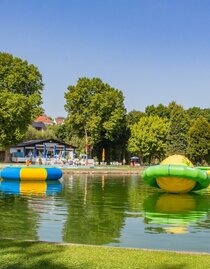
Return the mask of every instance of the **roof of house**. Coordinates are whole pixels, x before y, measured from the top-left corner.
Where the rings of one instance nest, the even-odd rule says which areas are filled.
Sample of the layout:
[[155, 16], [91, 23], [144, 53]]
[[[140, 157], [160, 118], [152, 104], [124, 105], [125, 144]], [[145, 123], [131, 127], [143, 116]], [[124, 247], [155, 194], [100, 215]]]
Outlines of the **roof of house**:
[[39, 139], [37, 140], [33, 140], [25, 141], [16, 145], [12, 146], [13, 147], [18, 147], [33, 146], [38, 144], [51, 143], [57, 143], [67, 146], [67, 147], [76, 148], [75, 146], [68, 144], [62, 142], [54, 139]]
[[57, 124], [62, 124], [64, 122], [65, 118], [63, 117], [58, 117], [54, 119], [54, 122]]
[[34, 121], [35, 122], [42, 122], [46, 124], [53, 124], [53, 120], [47, 116], [45, 115], [41, 115], [37, 117]]

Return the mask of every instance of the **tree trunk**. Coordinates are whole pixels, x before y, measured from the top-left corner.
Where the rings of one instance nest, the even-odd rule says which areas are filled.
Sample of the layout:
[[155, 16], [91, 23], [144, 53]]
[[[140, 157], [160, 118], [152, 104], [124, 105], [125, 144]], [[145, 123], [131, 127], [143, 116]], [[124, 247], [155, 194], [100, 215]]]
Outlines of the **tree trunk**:
[[10, 147], [8, 147], [7, 149], [6, 147], [5, 153], [5, 157], [4, 162], [6, 163], [11, 162], [11, 156], [10, 151]]

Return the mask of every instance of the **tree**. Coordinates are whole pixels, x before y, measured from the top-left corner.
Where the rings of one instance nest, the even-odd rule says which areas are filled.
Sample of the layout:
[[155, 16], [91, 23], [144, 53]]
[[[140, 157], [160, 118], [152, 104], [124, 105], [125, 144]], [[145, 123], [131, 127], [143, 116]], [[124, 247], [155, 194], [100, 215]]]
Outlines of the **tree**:
[[[41, 105], [42, 102], [41, 97], [41, 93], [43, 89], [42, 77], [37, 68], [33, 65], [27, 63], [27, 61], [24, 61], [19, 58], [14, 57], [10, 54], [4, 53], [0, 53], [0, 104], [1, 102], [0, 111], [0, 146], [4, 148], [8, 147], [12, 144], [19, 142], [23, 139], [28, 126], [33, 120], [37, 116], [42, 112]], [[8, 157], [6, 153], [6, 158]]]
[[71, 125], [67, 124], [66, 120], [62, 125], [60, 125], [54, 126], [53, 130], [55, 131], [55, 136], [56, 134], [57, 139], [71, 145], [74, 145], [77, 149], [76, 151], [78, 155], [82, 153], [86, 153], [84, 152], [85, 146], [85, 139], [81, 139], [78, 135], [77, 132], [74, 131]]
[[188, 134], [188, 143], [187, 152], [192, 161], [201, 163], [206, 162], [207, 164], [210, 160], [210, 125], [207, 120], [207, 119], [201, 116], [200, 116], [194, 123], [190, 128]]
[[27, 140], [45, 139], [58, 139], [56, 135], [57, 129], [58, 126], [47, 126], [47, 129], [43, 131], [36, 130], [33, 126], [29, 125], [29, 126], [24, 136], [24, 139]]
[[0, 142], [2, 146], [6, 147], [11, 145], [17, 143], [23, 139], [29, 123], [32, 121], [38, 110], [35, 105], [37, 101], [36, 98], [38, 96], [34, 95], [34, 94], [28, 97], [22, 94], [14, 94], [6, 90], [1, 90], [0, 97], [0, 104], [1, 102], [0, 111]]
[[131, 136], [129, 140], [128, 149], [131, 153], [136, 154], [140, 157], [141, 163], [145, 160], [151, 162], [152, 159], [157, 158], [160, 160], [165, 155], [166, 145], [166, 139], [170, 125], [169, 121], [165, 118], [161, 118], [157, 116], [145, 116], [140, 119], [139, 122], [131, 126]]
[[153, 105], [148, 106], [145, 108], [145, 112], [147, 116], [151, 116], [152, 115], [154, 116], [157, 115], [155, 116], [170, 118], [170, 112], [168, 108], [168, 107], [165, 106], [161, 104], [160, 104], [156, 107]]
[[201, 116], [205, 117], [208, 121], [210, 124], [210, 109], [202, 109], [199, 107], [193, 107], [186, 110], [186, 111], [192, 121], [193, 121], [200, 117]]
[[120, 132], [125, 123], [125, 117], [126, 111], [124, 105], [124, 98], [122, 93], [120, 90], [113, 88], [107, 84], [103, 83], [101, 79], [97, 78], [90, 79], [85, 77], [78, 80], [76, 86], [69, 86], [68, 90], [65, 94], [66, 102], [65, 108], [68, 114], [67, 124], [71, 126], [76, 133], [82, 138], [85, 137], [86, 145], [93, 147], [94, 144], [98, 143], [104, 139], [114, 141]]
[[36, 67], [32, 64], [28, 64], [28, 62], [21, 59], [10, 54], [2, 52], [2, 54], [0, 51], [0, 89], [5, 89], [12, 93], [21, 94], [25, 94], [23, 95], [29, 96], [33, 94], [41, 93], [43, 89], [42, 76]]
[[190, 120], [186, 112], [182, 106], [178, 105], [174, 102], [171, 102], [168, 107], [170, 112], [170, 123], [171, 121], [169, 132], [167, 138], [167, 155], [176, 154], [181, 154], [185, 155], [186, 154], [187, 142], [187, 134], [190, 127]]
[[131, 111], [126, 115], [127, 123], [128, 126], [132, 125], [136, 123], [140, 120], [141, 117], [145, 116], [145, 113], [140, 111], [134, 110]]

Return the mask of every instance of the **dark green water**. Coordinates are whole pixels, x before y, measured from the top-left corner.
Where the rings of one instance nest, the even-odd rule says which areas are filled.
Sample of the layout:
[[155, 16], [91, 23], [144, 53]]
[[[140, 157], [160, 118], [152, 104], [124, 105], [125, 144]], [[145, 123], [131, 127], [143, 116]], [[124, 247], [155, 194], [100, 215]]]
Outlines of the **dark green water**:
[[145, 185], [139, 175], [123, 176], [93, 176], [87, 175], [77, 176], [67, 175], [61, 183], [43, 183], [39, 184], [31, 182], [22, 185], [18, 182], [9, 182], [1, 181], [0, 186], [0, 218], [1, 222], [0, 237], [5, 238], [28, 239], [48, 241], [103, 245], [143, 248], [210, 252], [210, 189], [195, 193], [179, 195], [163, 193]]

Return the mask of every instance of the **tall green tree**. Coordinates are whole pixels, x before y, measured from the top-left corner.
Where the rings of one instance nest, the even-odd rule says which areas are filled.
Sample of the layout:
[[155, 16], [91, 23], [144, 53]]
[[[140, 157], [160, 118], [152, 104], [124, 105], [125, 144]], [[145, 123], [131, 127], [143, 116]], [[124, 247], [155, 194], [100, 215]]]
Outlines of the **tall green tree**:
[[117, 137], [123, 127], [125, 123], [125, 119], [126, 111], [124, 105], [124, 99], [123, 95], [121, 91], [110, 86], [102, 81], [101, 79], [97, 78], [90, 79], [90, 78], [83, 77], [78, 80], [76, 86], [72, 85], [68, 87], [68, 91], [65, 93], [66, 103], [65, 108], [68, 113], [68, 117], [67, 122], [80, 137], [85, 137], [86, 142], [89, 146], [93, 147], [94, 144], [98, 143], [104, 139], [114, 141]]
[[151, 160], [157, 158], [160, 160], [165, 156], [166, 146], [166, 139], [169, 129], [170, 124], [169, 120], [165, 118], [161, 118], [157, 116], [145, 116], [140, 119], [139, 122], [131, 126], [131, 136], [129, 140], [128, 149], [130, 152], [139, 156], [141, 161], [147, 161], [151, 162]]
[[29, 64], [26, 60], [22, 60], [21, 58], [15, 57], [11, 54], [0, 52], [0, 89], [5, 89], [12, 93], [21, 94], [28, 96], [39, 93], [41, 95], [43, 88], [42, 76], [37, 67], [36, 68], [33, 64]]
[[16, 57], [14, 57], [10, 54], [6, 53], [0, 53], [0, 104], [1, 102], [0, 111], [0, 147], [6, 148], [13, 144], [19, 142], [23, 139], [28, 126], [33, 120], [37, 116], [42, 112], [41, 105], [42, 104], [41, 93], [43, 89], [42, 77], [39, 71], [34, 65], [28, 64], [28, 62]]
[[171, 121], [169, 132], [167, 138], [167, 155], [180, 154], [186, 155], [187, 143], [187, 138], [188, 140], [187, 134], [190, 127], [190, 121], [189, 117], [183, 107], [179, 105], [174, 102], [171, 102], [168, 107], [170, 112], [170, 123]]
[[3, 147], [7, 147], [13, 144], [20, 142], [24, 137], [27, 130], [28, 126], [39, 112], [39, 108], [35, 104], [40, 101], [36, 94], [34, 94], [28, 97], [22, 94], [14, 94], [6, 90], [1, 90], [0, 95], [0, 104], [1, 102], [0, 111], [0, 145]]
[[206, 118], [205, 118], [201, 116], [200, 117], [196, 119], [194, 123], [190, 128], [188, 134], [188, 144], [187, 151], [188, 155], [192, 161], [201, 163], [206, 162], [204, 163], [209, 163], [210, 161], [210, 125]]

